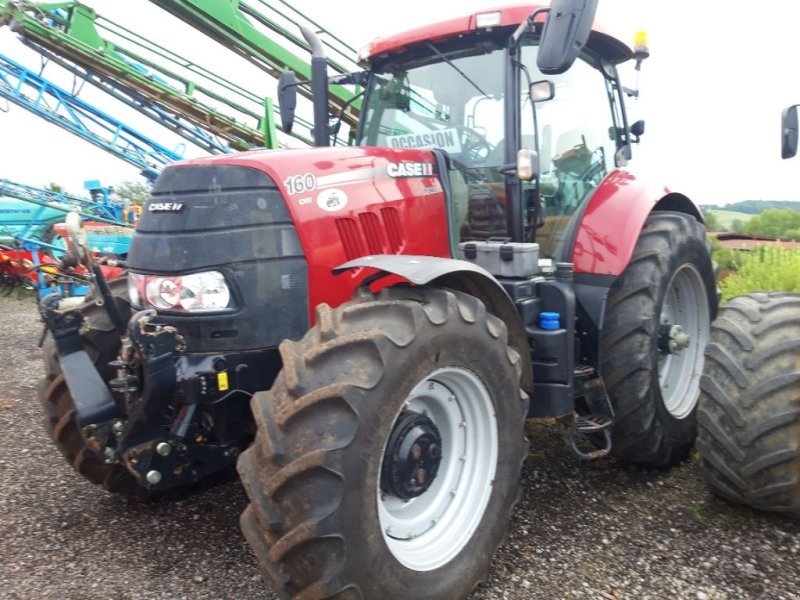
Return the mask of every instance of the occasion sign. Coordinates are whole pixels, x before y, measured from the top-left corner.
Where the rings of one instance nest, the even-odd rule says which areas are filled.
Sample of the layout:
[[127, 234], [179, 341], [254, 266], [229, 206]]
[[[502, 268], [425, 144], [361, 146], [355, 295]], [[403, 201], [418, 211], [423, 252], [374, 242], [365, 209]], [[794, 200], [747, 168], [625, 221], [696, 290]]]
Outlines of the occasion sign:
[[436, 131], [389, 136], [386, 139], [390, 147], [399, 149], [418, 148], [440, 148], [450, 153], [461, 153], [461, 146], [458, 129], [454, 128], [450, 128]]

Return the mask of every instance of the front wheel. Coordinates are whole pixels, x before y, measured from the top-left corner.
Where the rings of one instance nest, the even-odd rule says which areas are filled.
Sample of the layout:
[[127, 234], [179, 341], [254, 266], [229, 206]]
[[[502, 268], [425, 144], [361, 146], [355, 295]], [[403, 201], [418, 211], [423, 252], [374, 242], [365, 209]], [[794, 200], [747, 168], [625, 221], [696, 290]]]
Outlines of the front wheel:
[[704, 349], [709, 337], [710, 324], [716, 314], [717, 300], [715, 276], [703, 225], [687, 214], [670, 212], [655, 212], [646, 220], [629, 265], [611, 288], [601, 335], [601, 369], [615, 413], [613, 435], [615, 457], [625, 461], [665, 467], [680, 461], [691, 450], [697, 431], [696, 411], [704, 360]]
[[319, 306], [316, 326], [300, 341], [281, 344], [284, 367], [272, 390], [255, 395], [252, 405], [259, 428], [255, 443], [244, 453], [237, 466], [251, 501], [242, 518], [242, 527], [266, 574], [282, 595], [322, 598], [465, 598], [485, 575], [493, 553], [504, 537], [512, 509], [518, 498], [520, 471], [527, 449], [523, 431], [528, 399], [519, 388], [520, 356], [508, 346], [506, 327], [475, 298], [462, 293], [431, 288], [398, 287], [356, 299], [336, 309]]

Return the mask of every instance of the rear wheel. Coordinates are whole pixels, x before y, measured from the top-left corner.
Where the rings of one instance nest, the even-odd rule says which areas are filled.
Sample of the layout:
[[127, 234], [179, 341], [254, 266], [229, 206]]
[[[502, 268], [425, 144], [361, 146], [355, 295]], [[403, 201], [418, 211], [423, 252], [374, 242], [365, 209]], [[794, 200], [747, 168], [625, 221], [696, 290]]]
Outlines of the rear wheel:
[[242, 528], [266, 573], [282, 595], [322, 598], [464, 598], [486, 574], [493, 553], [502, 540], [519, 493], [520, 469], [528, 448], [523, 433], [528, 398], [519, 389], [520, 356], [508, 346], [506, 327], [473, 296], [441, 289], [397, 287], [356, 299], [338, 308], [318, 307], [316, 326], [300, 341], [281, 344], [284, 367], [271, 391], [255, 394], [252, 404], [259, 430], [254, 444], [241, 457], [238, 468], [251, 502], [242, 517]]
[[629, 265], [610, 290], [601, 339], [601, 368], [615, 414], [613, 431], [614, 455], [625, 461], [667, 467], [682, 459], [692, 447], [696, 434], [696, 408], [703, 365], [703, 353], [717, 305], [715, 275], [702, 224], [692, 217], [683, 213], [655, 212], [646, 221]]
[[729, 500], [763, 510], [788, 513], [800, 518], [800, 295], [785, 293], [758, 293], [735, 298], [721, 310], [712, 330], [711, 341], [708, 347], [698, 415], [699, 429], [697, 448], [703, 458], [705, 479], [714, 493]]

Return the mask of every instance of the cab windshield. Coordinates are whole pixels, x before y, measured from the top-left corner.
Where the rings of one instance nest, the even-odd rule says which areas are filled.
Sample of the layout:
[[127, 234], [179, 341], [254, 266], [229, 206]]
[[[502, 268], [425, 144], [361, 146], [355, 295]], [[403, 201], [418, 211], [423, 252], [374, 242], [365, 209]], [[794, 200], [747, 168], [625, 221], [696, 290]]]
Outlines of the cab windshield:
[[361, 132], [360, 145], [379, 146], [394, 148], [440, 148], [448, 152], [451, 158], [466, 166], [483, 165], [502, 161], [502, 151], [497, 146], [504, 136], [503, 81], [505, 51], [499, 47], [478, 55], [475, 48], [471, 48], [472, 55], [449, 54], [446, 61], [437, 46], [428, 43], [428, 55], [416, 62], [405, 62], [401, 65], [388, 64], [374, 74], [371, 87], [365, 102], [365, 122]]

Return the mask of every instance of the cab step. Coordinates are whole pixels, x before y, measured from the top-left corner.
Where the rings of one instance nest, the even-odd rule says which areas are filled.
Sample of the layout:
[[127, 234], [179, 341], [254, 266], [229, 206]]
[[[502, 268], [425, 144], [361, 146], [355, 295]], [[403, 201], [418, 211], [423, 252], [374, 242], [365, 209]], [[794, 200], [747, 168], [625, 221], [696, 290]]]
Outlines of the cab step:
[[[575, 428], [573, 433], [569, 438], [569, 444], [575, 454], [582, 460], [595, 460], [609, 455], [612, 447], [611, 430], [613, 419], [605, 415], [591, 414], [578, 416], [575, 422]], [[589, 451], [583, 451], [578, 443], [581, 437], [592, 438], [588, 441], [597, 448]]]

